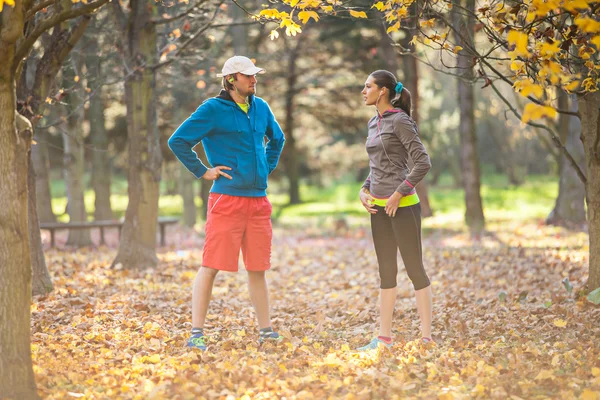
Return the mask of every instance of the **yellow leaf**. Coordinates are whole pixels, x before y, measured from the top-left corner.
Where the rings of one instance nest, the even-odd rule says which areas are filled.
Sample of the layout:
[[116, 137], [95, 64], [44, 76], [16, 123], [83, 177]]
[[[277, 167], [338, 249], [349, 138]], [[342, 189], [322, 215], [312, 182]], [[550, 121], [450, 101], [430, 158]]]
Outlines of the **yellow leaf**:
[[454, 53], [457, 54], [462, 50], [463, 50], [463, 47], [459, 46], [455, 46], [453, 50]]
[[450, 393], [446, 393], [438, 395], [438, 400], [453, 400], [454, 398], [454, 396]]
[[478, 384], [472, 389], [471, 394], [476, 395], [484, 395], [486, 390], [484, 386], [480, 384]]
[[515, 49], [514, 51], [516, 55], [527, 56], [530, 54], [527, 48], [528, 44], [528, 36], [524, 33], [516, 30], [512, 30], [507, 34], [507, 39], [510, 45], [514, 45]]
[[355, 18], [368, 18], [366, 13], [363, 11], [357, 11], [351, 10], [349, 11], [352, 17], [353, 16]]
[[329, 13], [333, 12], [333, 7], [331, 6], [322, 6], [320, 7], [324, 12]]
[[577, 17], [579, 18], [575, 18], [575, 24], [583, 31], [587, 33], [596, 33], [600, 32], [600, 22], [588, 17]]
[[383, 2], [379, 1], [371, 6], [371, 8], [376, 8], [379, 12], [386, 10], [386, 6]]
[[537, 85], [526, 79], [524, 80], [516, 81], [514, 85], [515, 90], [525, 97], [532, 95], [539, 99], [541, 99], [544, 93], [544, 89], [541, 86]]
[[565, 0], [563, 8], [564, 7], [567, 11], [574, 12], [578, 9], [583, 10], [589, 8], [589, 4], [588, 4], [587, 0]]
[[555, 326], [562, 328], [566, 326], [567, 324], [567, 322], [561, 319], [555, 319], [553, 322]]
[[301, 28], [297, 25], [291, 25], [286, 28], [286, 35], [289, 36], [296, 36], [297, 33], [301, 33], [302, 32]]
[[540, 50], [540, 54], [543, 56], [551, 56], [559, 52], [560, 52], [560, 44], [558, 41], [554, 41], [554, 43], [550, 43], [546, 42], [541, 45]]
[[299, 8], [303, 10], [307, 8], [317, 8], [320, 4], [321, 3], [320, 0], [303, 0], [298, 6]]
[[274, 40], [278, 38], [279, 36], [279, 32], [277, 30], [273, 30], [271, 31], [269, 36], [271, 40]]
[[600, 50], [600, 35], [597, 35], [590, 39], [590, 43], [594, 45], [596, 48]]
[[52, 99], [49, 97], [48, 96], [45, 100], [45, 101], [47, 104], [51, 104], [52, 103]]
[[145, 361], [146, 361], [149, 363], [156, 364], [160, 363], [161, 359], [159, 354], [154, 354], [154, 355], [147, 357]]
[[523, 68], [524, 64], [524, 62], [517, 60], [516, 60], [512, 62], [510, 68], [514, 71], [519, 71]]
[[430, 18], [432, 19], [426, 21], [422, 21], [420, 22], [420, 26], [426, 28], [426, 27], [431, 28], [432, 28], [435, 22], [435, 20], [434, 18]]
[[553, 372], [550, 370], [541, 370], [538, 374], [534, 379], [537, 380], [553, 379], [554, 377]]
[[3, 9], [3, 4], [5, 3], [10, 6], [13, 7], [15, 6], [15, 4], [14, 0], [0, 0], [0, 13]]
[[286, 29], [286, 35], [289, 36], [296, 36], [296, 34], [302, 32], [302, 31], [299, 25], [294, 22], [289, 16], [286, 16], [281, 20], [280, 27], [285, 27]]
[[593, 367], [592, 370], [592, 375], [595, 377], [600, 377], [600, 368], [596, 367]]
[[571, 92], [575, 90], [579, 87], [580, 82], [576, 80], [573, 81], [562, 87], [569, 92]]
[[390, 32], [394, 32], [399, 30], [400, 26], [400, 22], [398, 21], [393, 25], [389, 27], [388, 28], [386, 31], [389, 35]]
[[181, 30], [177, 28], [172, 31], [172, 34], [177, 38], [179, 38], [181, 35]]
[[318, 14], [314, 11], [302, 11], [298, 14], [298, 18], [303, 22], [301, 23], [306, 24], [310, 18], [314, 19], [315, 22], [319, 20], [319, 18]]
[[278, 10], [276, 9], [263, 9], [259, 14], [259, 16], [264, 16], [265, 18], [274, 19], [278, 19], [280, 18], [280, 14]]
[[522, 117], [522, 122], [526, 123], [532, 120], [536, 120], [545, 117], [554, 118], [557, 116], [557, 112], [554, 108], [547, 106], [542, 106], [534, 103], [530, 103], [525, 106], [524, 111]]
[[585, 389], [582, 393], [581, 396], [581, 400], [597, 400], [598, 398], [597, 393], [589, 389]]

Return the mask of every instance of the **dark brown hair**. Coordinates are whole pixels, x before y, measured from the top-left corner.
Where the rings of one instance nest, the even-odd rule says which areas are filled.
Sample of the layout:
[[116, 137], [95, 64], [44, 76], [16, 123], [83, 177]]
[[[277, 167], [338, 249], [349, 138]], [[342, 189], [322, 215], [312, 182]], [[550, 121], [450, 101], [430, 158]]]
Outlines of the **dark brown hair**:
[[398, 82], [394, 74], [386, 70], [376, 70], [370, 74], [373, 78], [376, 85], [381, 88], [385, 87], [388, 89], [389, 97], [392, 106], [402, 109], [407, 114], [411, 117], [411, 111], [412, 105], [410, 92], [404, 87], [400, 93], [396, 93], [395, 88]]
[[227, 91], [233, 90], [234, 88], [232, 83], [231, 83], [227, 80], [228, 76], [231, 76], [235, 79], [233, 80], [237, 80], [237, 73], [235, 73], [227, 76], [223, 76], [222, 81], [222, 87]]

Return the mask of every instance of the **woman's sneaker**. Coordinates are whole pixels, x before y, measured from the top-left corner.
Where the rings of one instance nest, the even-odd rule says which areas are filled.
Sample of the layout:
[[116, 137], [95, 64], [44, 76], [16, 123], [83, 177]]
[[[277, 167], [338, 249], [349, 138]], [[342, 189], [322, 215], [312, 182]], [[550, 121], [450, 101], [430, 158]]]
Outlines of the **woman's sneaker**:
[[259, 343], [270, 342], [279, 342], [283, 340], [285, 336], [283, 336], [278, 333], [274, 331], [270, 331], [266, 332], [262, 331], [259, 334]]
[[205, 337], [203, 333], [197, 333], [193, 335], [188, 339], [187, 343], [187, 347], [192, 348], [200, 349], [200, 350], [204, 351], [208, 348], [207, 347], [205, 343]]
[[393, 346], [393, 342], [387, 342], [377, 337], [376, 337], [372, 339], [370, 343], [364, 346], [358, 348], [357, 351], [362, 352], [371, 350], [378, 349], [380, 345], [384, 346], [389, 349]]

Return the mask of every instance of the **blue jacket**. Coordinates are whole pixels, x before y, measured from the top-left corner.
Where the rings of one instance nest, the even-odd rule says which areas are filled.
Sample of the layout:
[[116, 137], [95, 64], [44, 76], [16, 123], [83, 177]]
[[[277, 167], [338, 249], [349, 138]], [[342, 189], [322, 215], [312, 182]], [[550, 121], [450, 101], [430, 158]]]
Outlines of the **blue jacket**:
[[[253, 95], [248, 98], [250, 106], [247, 114], [235, 103], [229, 94], [223, 90], [219, 96], [205, 100], [192, 115], [178, 127], [168, 141], [168, 145], [175, 155], [196, 178], [201, 178], [208, 169], [200, 160], [192, 148], [202, 142], [208, 161], [213, 166], [229, 166], [232, 170], [225, 170], [233, 179], [222, 177], [214, 181], [211, 192], [236, 196], [259, 197], [266, 195], [267, 177], [276, 168], [285, 140], [284, 135], [269, 106], [264, 100]], [[269, 140], [265, 146], [265, 135]]]

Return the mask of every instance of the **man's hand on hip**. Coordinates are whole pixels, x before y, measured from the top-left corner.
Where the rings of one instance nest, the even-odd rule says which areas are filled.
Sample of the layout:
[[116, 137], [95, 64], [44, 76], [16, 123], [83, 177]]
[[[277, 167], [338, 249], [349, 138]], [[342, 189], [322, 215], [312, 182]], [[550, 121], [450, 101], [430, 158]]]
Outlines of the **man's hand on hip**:
[[231, 170], [231, 168], [226, 166], [218, 166], [213, 168], [208, 169], [202, 177], [203, 179], [212, 181], [217, 179], [221, 176], [222, 176], [231, 180], [233, 178], [222, 170]]

